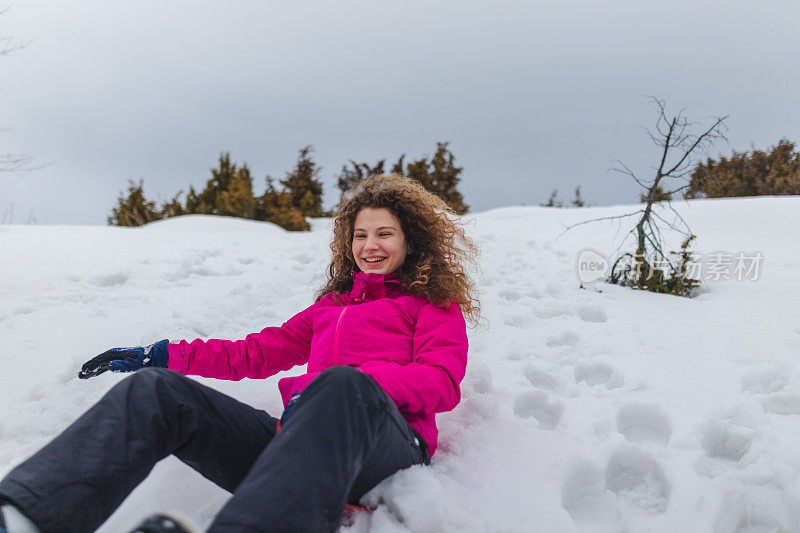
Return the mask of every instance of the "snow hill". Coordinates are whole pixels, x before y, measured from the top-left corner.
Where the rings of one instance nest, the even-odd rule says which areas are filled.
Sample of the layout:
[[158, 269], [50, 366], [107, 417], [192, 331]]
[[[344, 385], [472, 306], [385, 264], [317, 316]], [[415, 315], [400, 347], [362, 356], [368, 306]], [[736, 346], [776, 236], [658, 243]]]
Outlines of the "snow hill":
[[[636, 206], [571, 209], [514, 207], [472, 215], [469, 230], [483, 250], [478, 279], [486, 322], [470, 332], [470, 360], [461, 405], [440, 417], [441, 445], [431, 468], [416, 467], [398, 474], [372, 493], [379, 507], [372, 515], [358, 516], [350, 532], [711, 531], [716, 533], [800, 531], [800, 251], [800, 197], [693, 201], [676, 205], [699, 237], [694, 248], [704, 254], [763, 254], [758, 280], [709, 280], [694, 300], [599, 284], [579, 288], [575, 259], [585, 247], [610, 255], [630, 226], [608, 221], [582, 226], [561, 235], [565, 224], [632, 211]], [[154, 342], [159, 339], [236, 338], [281, 322], [311, 303], [328, 259], [329, 220], [314, 220], [312, 233], [288, 233], [268, 223], [191, 215], [134, 229], [66, 226], [0, 226], [0, 377], [0, 473], [4, 473], [59, 432], [123, 376], [109, 374], [79, 382], [75, 373], [86, 359], [110, 347]], [[124, 531], [152, 511], [173, 510], [206, 527], [228, 495], [171, 457], [159, 464], [100, 531]], [[275, 415], [281, 408], [275, 377], [265, 381], [201, 381]]]

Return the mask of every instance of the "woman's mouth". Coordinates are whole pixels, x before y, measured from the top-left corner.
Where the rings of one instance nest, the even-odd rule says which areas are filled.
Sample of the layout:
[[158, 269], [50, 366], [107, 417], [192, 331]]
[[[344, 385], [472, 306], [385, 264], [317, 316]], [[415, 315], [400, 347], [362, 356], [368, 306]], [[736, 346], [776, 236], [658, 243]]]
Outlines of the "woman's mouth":
[[376, 258], [365, 258], [364, 261], [368, 263], [373, 264], [378, 263], [386, 259], [385, 257], [380, 257]]

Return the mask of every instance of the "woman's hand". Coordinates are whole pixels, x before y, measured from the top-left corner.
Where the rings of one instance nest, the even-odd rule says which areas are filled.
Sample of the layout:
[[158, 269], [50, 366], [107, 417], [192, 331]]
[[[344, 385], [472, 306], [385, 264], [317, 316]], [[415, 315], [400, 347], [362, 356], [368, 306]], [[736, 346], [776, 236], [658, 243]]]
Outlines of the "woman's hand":
[[139, 370], [145, 367], [157, 367], [166, 368], [168, 359], [168, 340], [164, 339], [148, 346], [140, 347], [129, 347], [113, 348], [91, 359], [84, 364], [78, 374], [79, 379], [87, 379], [101, 374], [109, 370], [113, 372], [131, 372]]

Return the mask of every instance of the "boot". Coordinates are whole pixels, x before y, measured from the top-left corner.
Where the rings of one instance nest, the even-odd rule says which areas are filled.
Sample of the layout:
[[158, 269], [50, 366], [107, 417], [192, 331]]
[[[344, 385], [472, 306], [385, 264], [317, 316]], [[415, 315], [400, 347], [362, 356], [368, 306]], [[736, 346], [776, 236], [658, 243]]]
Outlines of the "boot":
[[175, 517], [165, 514], [157, 514], [149, 516], [133, 530], [129, 533], [192, 533], [192, 529], [183, 521]]

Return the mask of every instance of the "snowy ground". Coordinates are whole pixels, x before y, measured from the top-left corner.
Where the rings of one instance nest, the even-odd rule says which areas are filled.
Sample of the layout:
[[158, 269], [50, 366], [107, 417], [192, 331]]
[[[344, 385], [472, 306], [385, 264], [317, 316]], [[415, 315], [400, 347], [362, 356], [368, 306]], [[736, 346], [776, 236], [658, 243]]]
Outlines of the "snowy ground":
[[[800, 288], [799, 197], [694, 201], [677, 207], [699, 236], [695, 249], [704, 252], [760, 252], [764, 256], [758, 281], [708, 281], [698, 298], [686, 299], [603, 285], [580, 289], [575, 270], [578, 252], [587, 247], [610, 254], [620, 238], [612, 221], [579, 227], [560, 237], [565, 223], [630, 211], [631, 206], [580, 209], [506, 208], [475, 215], [470, 229], [483, 251], [478, 279], [486, 322], [470, 332], [470, 362], [459, 408], [439, 417], [441, 444], [432, 468], [415, 467], [397, 475], [375, 491], [378, 511], [357, 517], [352, 532], [692, 531], [735, 532], [800, 531]], [[311, 302], [328, 257], [329, 221], [317, 220], [311, 233], [288, 233], [269, 224], [209, 217], [182, 217], [136, 229], [51, 226], [0, 226], [0, 369], [0, 475], [59, 432], [122, 377], [108, 374], [83, 382], [75, 378], [80, 363], [109, 347], [152, 342], [159, 339], [236, 338], [281, 322]], [[163, 461], [100, 531], [123, 531], [149, 512], [170, 509], [187, 516], [198, 526], [206, 526], [228, 495], [174, 459]], [[266, 381], [201, 381], [274, 414], [281, 410], [275, 377]]]

